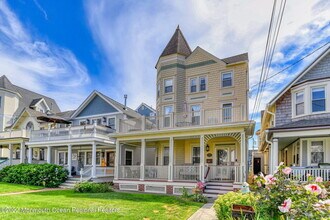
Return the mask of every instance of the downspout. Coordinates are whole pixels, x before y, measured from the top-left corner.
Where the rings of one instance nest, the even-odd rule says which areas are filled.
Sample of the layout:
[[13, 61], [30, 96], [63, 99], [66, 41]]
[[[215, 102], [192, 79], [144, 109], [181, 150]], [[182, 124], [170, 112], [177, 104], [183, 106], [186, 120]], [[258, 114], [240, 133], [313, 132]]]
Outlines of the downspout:
[[266, 134], [265, 140], [267, 144], [268, 143], [270, 146], [267, 148], [271, 150], [269, 150], [269, 154], [268, 157], [269, 155], [268, 164], [269, 162], [268, 166], [269, 170], [269, 175], [273, 169], [271, 159], [273, 154], [272, 149], [272, 142], [268, 140], [268, 138], [269, 130], [265, 130]]
[[275, 128], [276, 122], [276, 117], [275, 113], [271, 112], [268, 110], [267, 109], [267, 113], [273, 116], [274, 120], [273, 128], [274, 126]]

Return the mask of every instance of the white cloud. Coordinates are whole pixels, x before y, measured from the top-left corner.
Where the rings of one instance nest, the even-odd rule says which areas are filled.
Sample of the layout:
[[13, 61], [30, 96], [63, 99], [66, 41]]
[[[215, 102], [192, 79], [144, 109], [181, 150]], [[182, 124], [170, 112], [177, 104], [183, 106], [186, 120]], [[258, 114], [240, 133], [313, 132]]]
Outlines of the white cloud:
[[[201, 1], [197, 0], [185, 1], [138, 1], [115, 2], [111, 1], [98, 1], [88, 0], [85, 5], [90, 27], [96, 41], [116, 74], [116, 82], [111, 81], [112, 85], [111, 93], [118, 97], [125, 93], [129, 94], [130, 105], [136, 106], [143, 101], [155, 106], [155, 90], [156, 72], [154, 66], [160, 54], [172, 35], [177, 24], [179, 23], [192, 49], [198, 45], [221, 58], [248, 51], [250, 62], [250, 85], [258, 83], [272, 6], [272, 1], [257, 0], [253, 1], [223, 1], [213, 0]], [[274, 60], [275, 64], [285, 63], [291, 59], [296, 59], [306, 47], [318, 45], [321, 40], [329, 36], [330, 27], [320, 30], [329, 23], [330, 16], [324, 5], [326, 1], [310, 1], [291, 0], [287, 2]], [[264, 93], [261, 108], [270, 100], [279, 89], [279, 85], [285, 85], [292, 77], [291, 72], [286, 72], [274, 78], [269, 82]], [[295, 50], [288, 55], [284, 49], [291, 44], [295, 45]], [[280, 65], [276, 65], [271, 68], [270, 75], [284, 67]]]
[[[84, 65], [79, 62], [75, 56], [70, 50], [47, 43], [39, 39], [35, 39], [31, 33], [26, 29], [18, 18], [11, 10], [8, 6], [5, 1], [0, 1], [0, 70], [1, 74], [5, 74], [15, 84], [39, 93], [46, 94], [56, 99], [63, 109], [73, 108], [78, 106], [83, 98], [87, 95], [84, 87], [89, 81], [88, 71]], [[75, 91], [73, 94], [71, 91]]]

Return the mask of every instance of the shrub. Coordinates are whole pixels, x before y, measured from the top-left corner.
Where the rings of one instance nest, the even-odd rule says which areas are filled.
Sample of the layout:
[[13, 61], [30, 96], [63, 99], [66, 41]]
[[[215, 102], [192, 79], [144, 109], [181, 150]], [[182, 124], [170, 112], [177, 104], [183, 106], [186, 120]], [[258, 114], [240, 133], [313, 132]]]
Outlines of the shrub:
[[113, 191], [112, 184], [110, 183], [102, 183], [84, 182], [79, 182], [81, 183], [77, 183], [74, 187], [74, 191], [76, 192], [83, 193], [102, 193], [111, 192]]
[[193, 190], [193, 193], [191, 194], [189, 194], [188, 190], [184, 187], [183, 186], [181, 198], [187, 200], [193, 201], [195, 202], [206, 203], [207, 201], [207, 199], [204, 195], [203, 197], [204, 184], [200, 182], [198, 182], [196, 186]]
[[67, 170], [60, 166], [52, 164], [20, 164], [18, 165], [7, 166], [0, 171], [0, 181], [10, 183], [39, 186], [50, 187], [57, 187], [67, 179], [68, 174]]

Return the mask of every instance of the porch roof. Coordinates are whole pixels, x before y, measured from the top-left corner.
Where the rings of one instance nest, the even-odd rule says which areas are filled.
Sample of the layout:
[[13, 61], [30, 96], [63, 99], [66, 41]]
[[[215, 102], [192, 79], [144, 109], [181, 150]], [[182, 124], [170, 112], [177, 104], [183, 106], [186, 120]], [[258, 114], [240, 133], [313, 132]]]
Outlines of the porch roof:
[[268, 129], [271, 131], [275, 131], [274, 132], [278, 130], [291, 129], [307, 128], [312, 127], [310, 128], [319, 127], [330, 127], [330, 118], [320, 118], [316, 119], [306, 119], [292, 122], [272, 128]]

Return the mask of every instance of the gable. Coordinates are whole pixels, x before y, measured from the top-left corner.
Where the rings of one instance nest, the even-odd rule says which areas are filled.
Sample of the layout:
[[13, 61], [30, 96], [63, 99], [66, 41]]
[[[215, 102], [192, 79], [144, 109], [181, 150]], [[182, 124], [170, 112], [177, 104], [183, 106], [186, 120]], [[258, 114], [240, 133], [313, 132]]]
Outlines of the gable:
[[111, 105], [103, 99], [98, 95], [96, 95], [87, 105], [86, 107], [81, 110], [81, 112], [76, 116], [79, 117], [90, 116], [94, 115], [98, 115], [102, 114], [118, 112], [118, 111], [115, 107]]
[[225, 64], [225, 63], [218, 58], [211, 54], [199, 47], [197, 47], [192, 53], [189, 57], [187, 57], [185, 65], [186, 64], [187, 66], [192, 65], [196, 65], [199, 63], [205, 63], [209, 64], [218, 63], [219, 61]]
[[326, 78], [330, 77], [330, 53], [329, 52], [328, 54], [314, 66], [298, 80], [295, 84], [296, 85], [306, 81], [319, 79]]
[[149, 114], [154, 112], [152, 111], [147, 107], [145, 105], [141, 105], [137, 110], [138, 113], [145, 116], [149, 116], [151, 115]]

